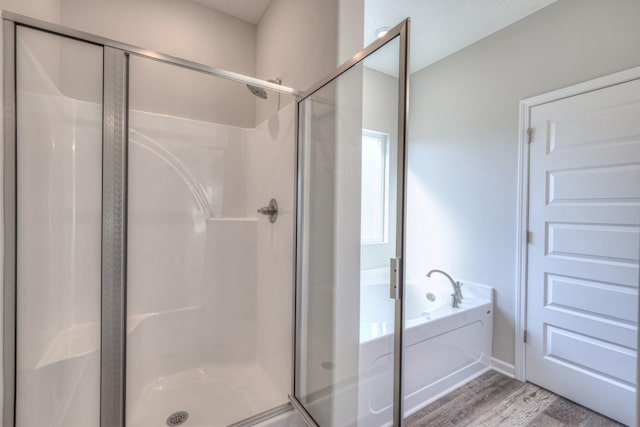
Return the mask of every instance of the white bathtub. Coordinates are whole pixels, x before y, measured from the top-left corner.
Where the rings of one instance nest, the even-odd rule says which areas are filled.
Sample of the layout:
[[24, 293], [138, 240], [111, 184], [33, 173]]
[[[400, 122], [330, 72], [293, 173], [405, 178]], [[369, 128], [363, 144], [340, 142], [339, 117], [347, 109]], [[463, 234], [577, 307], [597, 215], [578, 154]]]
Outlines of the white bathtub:
[[[463, 287], [463, 301], [459, 308], [451, 308], [450, 289], [443, 288], [432, 290], [436, 297], [435, 302], [427, 301], [426, 294], [430, 289], [424, 285], [407, 284], [406, 315], [404, 341], [405, 373], [404, 382], [405, 400], [404, 404], [405, 416], [410, 415], [447, 393], [487, 371], [490, 365], [492, 344], [493, 304], [492, 288], [480, 285], [465, 283]], [[393, 324], [388, 307], [388, 285], [362, 286], [360, 364], [360, 378], [358, 414], [360, 425], [375, 426], [390, 425], [392, 416], [393, 358]]]

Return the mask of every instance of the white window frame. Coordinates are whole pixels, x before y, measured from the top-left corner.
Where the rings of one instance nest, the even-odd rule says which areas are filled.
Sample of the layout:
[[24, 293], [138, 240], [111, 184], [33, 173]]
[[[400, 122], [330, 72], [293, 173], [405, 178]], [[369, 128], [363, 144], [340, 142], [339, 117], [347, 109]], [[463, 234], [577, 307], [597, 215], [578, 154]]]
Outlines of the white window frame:
[[380, 238], [361, 239], [361, 245], [369, 245], [384, 244], [388, 243], [389, 233], [389, 161], [390, 139], [389, 135], [385, 133], [367, 129], [362, 129], [362, 137], [372, 138], [378, 140], [382, 146], [383, 155], [382, 156], [382, 175], [381, 184], [383, 188], [382, 196], [380, 202], [382, 205], [382, 222], [381, 227], [382, 234]]

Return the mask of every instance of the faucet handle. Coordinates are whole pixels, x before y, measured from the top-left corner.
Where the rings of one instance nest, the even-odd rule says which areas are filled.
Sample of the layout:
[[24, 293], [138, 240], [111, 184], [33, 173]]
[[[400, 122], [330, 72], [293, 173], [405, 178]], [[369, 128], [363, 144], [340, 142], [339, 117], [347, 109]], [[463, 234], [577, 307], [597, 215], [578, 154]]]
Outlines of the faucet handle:
[[458, 281], [456, 281], [456, 287], [455, 291], [459, 299], [461, 300], [464, 298], [462, 294], [461, 288], [463, 284], [462, 282]]

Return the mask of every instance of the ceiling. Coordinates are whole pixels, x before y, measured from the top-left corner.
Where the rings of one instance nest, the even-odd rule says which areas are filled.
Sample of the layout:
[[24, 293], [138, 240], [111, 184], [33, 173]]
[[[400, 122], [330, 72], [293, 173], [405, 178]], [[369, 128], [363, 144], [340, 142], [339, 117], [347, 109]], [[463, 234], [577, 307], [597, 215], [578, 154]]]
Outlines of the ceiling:
[[253, 24], [257, 24], [270, 4], [272, 0], [192, 0], [203, 5]]
[[[377, 28], [392, 27], [407, 17], [411, 17], [410, 42], [411, 50], [410, 54], [411, 72], [417, 71], [523, 18], [556, 1], [557, 0], [365, 0], [365, 46], [375, 40]], [[395, 57], [385, 59], [383, 54], [366, 62], [368, 66], [390, 74], [397, 74], [397, 52]]]
[[[366, 46], [376, 39], [376, 30], [383, 27], [392, 27], [407, 17], [411, 17], [411, 50], [410, 54], [411, 74], [506, 27], [523, 18], [558, 0], [364, 0], [365, 5], [364, 40]], [[192, 0], [198, 3], [250, 23], [257, 24], [273, 0]], [[388, 48], [386, 52], [382, 51], [367, 59], [367, 66], [392, 75], [397, 75], [397, 49]]]

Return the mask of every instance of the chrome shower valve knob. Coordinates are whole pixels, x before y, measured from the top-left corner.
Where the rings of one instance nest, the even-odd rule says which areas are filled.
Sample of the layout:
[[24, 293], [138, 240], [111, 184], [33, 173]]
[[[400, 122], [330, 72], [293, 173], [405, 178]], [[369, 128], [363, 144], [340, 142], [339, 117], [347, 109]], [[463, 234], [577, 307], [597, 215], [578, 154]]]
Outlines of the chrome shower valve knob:
[[278, 205], [276, 199], [271, 199], [268, 206], [263, 207], [258, 209], [257, 212], [262, 215], [268, 216], [271, 223], [275, 223], [277, 219], [278, 215]]

